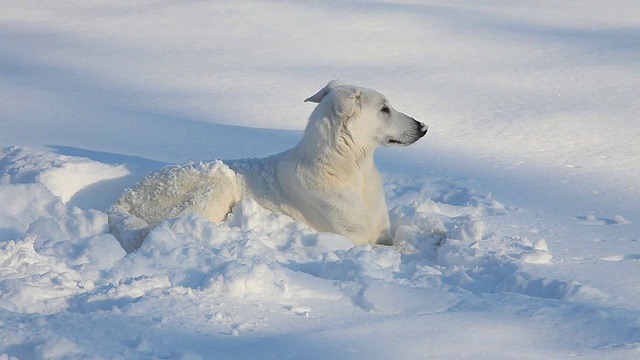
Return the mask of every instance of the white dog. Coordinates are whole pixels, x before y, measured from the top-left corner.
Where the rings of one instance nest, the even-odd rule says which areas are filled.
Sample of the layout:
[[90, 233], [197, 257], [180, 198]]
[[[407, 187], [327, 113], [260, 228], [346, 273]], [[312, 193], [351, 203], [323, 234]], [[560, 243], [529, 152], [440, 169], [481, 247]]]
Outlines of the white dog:
[[110, 209], [109, 220], [111, 230], [128, 252], [135, 250], [153, 227], [163, 220], [189, 212], [196, 212], [215, 222], [223, 221], [235, 203], [247, 196], [254, 198], [260, 205], [272, 211], [286, 214], [313, 227], [317, 230], [341, 234], [349, 238], [356, 244], [372, 243], [389, 244], [392, 239], [389, 229], [390, 224], [380, 177], [373, 160], [374, 149], [378, 146], [404, 146], [413, 143], [426, 134], [428, 126], [392, 108], [385, 96], [373, 90], [333, 81], [307, 100], [318, 104], [311, 115], [303, 136], [297, 146], [284, 152], [267, 158], [193, 163], [167, 167], [151, 174], [126, 191]]

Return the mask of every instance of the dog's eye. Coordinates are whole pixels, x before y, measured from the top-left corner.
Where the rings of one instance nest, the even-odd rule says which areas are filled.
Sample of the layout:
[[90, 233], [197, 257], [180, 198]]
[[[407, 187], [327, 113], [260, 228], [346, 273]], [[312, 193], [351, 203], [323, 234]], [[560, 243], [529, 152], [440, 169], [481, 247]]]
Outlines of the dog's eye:
[[381, 112], [389, 114], [387, 113], [390, 113], [390, 108], [386, 105], [385, 105], [381, 108]]

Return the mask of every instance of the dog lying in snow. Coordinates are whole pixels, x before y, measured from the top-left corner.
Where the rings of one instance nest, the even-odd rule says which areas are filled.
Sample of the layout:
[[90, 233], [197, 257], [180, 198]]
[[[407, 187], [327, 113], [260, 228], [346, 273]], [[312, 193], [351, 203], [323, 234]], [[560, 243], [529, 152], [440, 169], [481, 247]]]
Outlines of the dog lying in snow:
[[392, 239], [381, 179], [373, 161], [373, 150], [379, 146], [405, 146], [413, 143], [426, 134], [428, 126], [392, 108], [385, 96], [373, 90], [333, 81], [305, 101], [318, 103], [311, 115], [301, 141], [291, 149], [267, 158], [192, 163], [166, 167], [149, 175], [124, 192], [109, 211], [109, 223], [112, 232], [128, 252], [135, 250], [153, 227], [162, 221], [189, 212], [196, 212], [215, 222], [223, 221], [235, 203], [247, 196], [254, 198], [260, 205], [274, 212], [281, 212], [307, 224], [319, 231], [339, 233], [349, 238], [356, 244], [372, 243], [390, 244]]

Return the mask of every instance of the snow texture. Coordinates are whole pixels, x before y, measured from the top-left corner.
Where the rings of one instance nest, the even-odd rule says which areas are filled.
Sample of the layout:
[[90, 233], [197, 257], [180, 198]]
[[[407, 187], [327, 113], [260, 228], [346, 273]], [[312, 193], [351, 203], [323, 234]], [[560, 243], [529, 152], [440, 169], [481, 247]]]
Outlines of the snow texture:
[[[552, 3], [522, 2], [340, 2], [67, 2], [7, 1], [0, 13], [0, 323], [0, 359], [427, 359], [636, 359], [640, 357], [640, 167], [640, 134], [637, 122], [640, 87], [640, 13], [634, 1], [617, 0], [606, 4], [594, 1]], [[399, 108], [431, 126], [429, 134], [410, 148], [378, 150], [375, 157], [383, 176], [394, 241], [392, 246], [355, 245], [340, 235], [318, 232], [284, 215], [268, 211], [249, 198], [238, 203], [226, 221], [216, 224], [194, 213], [168, 219], [152, 230], [139, 249], [128, 254], [109, 231], [106, 210], [131, 184], [167, 164], [267, 156], [295, 145], [312, 108], [301, 101], [334, 77], [381, 91]]]

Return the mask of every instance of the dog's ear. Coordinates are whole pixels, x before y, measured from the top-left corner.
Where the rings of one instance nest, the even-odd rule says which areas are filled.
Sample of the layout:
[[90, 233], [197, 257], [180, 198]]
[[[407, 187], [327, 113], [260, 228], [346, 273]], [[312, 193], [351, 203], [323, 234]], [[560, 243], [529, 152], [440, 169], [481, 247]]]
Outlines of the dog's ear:
[[344, 85], [341, 81], [337, 80], [331, 80], [326, 86], [310, 97], [304, 100], [305, 102], [309, 102], [318, 103], [328, 94], [330, 90], [338, 86], [343, 85]]
[[361, 92], [356, 89], [348, 87], [341, 87], [334, 89], [333, 100], [334, 104], [334, 108], [337, 114], [348, 118], [354, 116], [359, 111], [360, 107], [360, 102]]

